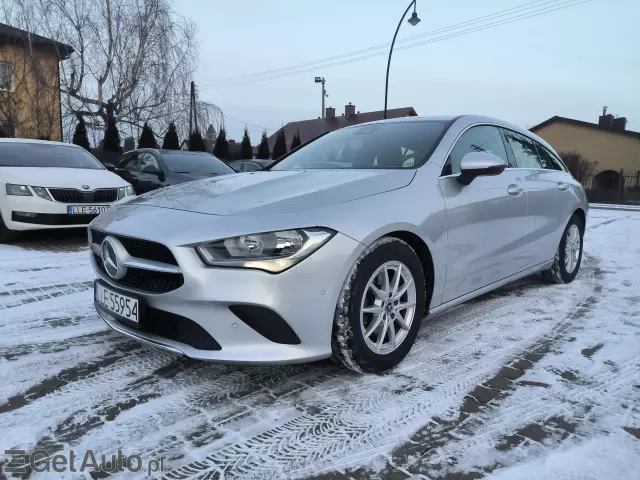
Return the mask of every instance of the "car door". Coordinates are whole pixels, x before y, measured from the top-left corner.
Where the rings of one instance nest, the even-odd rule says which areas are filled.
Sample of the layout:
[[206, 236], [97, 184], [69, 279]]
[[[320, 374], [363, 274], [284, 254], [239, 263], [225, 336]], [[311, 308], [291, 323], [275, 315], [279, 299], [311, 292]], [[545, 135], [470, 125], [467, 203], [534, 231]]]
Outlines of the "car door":
[[123, 156], [118, 162], [114, 171], [117, 174], [132, 185], [137, 195], [141, 193], [137, 174], [139, 171], [139, 163], [138, 152], [133, 152]]
[[140, 190], [140, 193], [145, 193], [165, 186], [166, 182], [166, 176], [158, 160], [154, 154], [150, 152], [140, 152], [138, 156], [138, 170], [136, 173]]
[[504, 130], [508, 145], [512, 149], [518, 168], [527, 173], [524, 177], [527, 190], [529, 203], [528, 210], [532, 225], [532, 231], [528, 238], [529, 247], [532, 258], [532, 266], [546, 261], [553, 258], [558, 247], [560, 239], [571, 213], [572, 204], [570, 197], [572, 193], [570, 186], [574, 181], [562, 164], [548, 149], [531, 138], [509, 130]]
[[507, 168], [500, 175], [476, 177], [467, 187], [456, 181], [460, 171], [460, 161], [469, 152], [486, 152], [502, 157], [509, 166], [509, 160], [499, 128], [492, 125], [477, 125], [469, 128], [457, 139], [446, 161], [439, 184], [446, 204], [447, 220], [447, 242], [446, 259], [447, 269], [443, 302], [449, 301], [512, 275], [526, 268], [526, 237], [528, 232], [527, 215], [527, 192], [523, 185], [521, 172], [513, 168]]

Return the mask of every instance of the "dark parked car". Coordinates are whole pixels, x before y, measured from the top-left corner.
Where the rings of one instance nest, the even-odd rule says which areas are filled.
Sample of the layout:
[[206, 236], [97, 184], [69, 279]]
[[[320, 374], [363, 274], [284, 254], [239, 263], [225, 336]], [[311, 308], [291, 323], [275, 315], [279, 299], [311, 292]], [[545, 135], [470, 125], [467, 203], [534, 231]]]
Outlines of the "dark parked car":
[[221, 175], [236, 173], [233, 169], [217, 158], [210, 154], [202, 152], [190, 152], [175, 150], [140, 149], [125, 153], [118, 161], [116, 165], [105, 164], [106, 167], [133, 185], [136, 194], [142, 194], [163, 187], [187, 182], [198, 179]]
[[237, 160], [229, 162], [228, 165], [232, 167], [236, 172], [250, 172], [262, 170], [272, 164], [273, 160], [252, 159], [248, 160]]

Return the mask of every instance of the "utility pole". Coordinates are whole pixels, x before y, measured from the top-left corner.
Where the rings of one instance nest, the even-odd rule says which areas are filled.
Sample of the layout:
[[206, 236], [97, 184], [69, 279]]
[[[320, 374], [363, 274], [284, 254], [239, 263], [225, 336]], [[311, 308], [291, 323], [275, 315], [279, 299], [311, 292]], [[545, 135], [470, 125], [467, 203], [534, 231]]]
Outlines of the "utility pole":
[[324, 77], [315, 77], [315, 83], [321, 83], [322, 85], [322, 107], [321, 118], [325, 119], [325, 97], [329, 97], [326, 93], [325, 85], [326, 81]]
[[189, 136], [190, 138], [193, 132], [193, 127], [194, 105], [194, 97], [195, 85], [193, 80], [191, 83], [190, 95], [190, 99], [189, 128]]

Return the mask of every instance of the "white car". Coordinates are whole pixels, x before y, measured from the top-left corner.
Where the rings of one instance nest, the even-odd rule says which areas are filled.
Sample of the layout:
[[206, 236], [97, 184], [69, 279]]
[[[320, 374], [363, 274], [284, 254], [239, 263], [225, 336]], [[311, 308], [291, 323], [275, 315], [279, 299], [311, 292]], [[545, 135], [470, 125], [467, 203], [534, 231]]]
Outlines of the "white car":
[[79, 146], [56, 142], [33, 140], [0, 138], [0, 242], [11, 240], [17, 231], [85, 227], [96, 217], [114, 205], [126, 201], [135, 195], [132, 185], [110, 172], [91, 154]]

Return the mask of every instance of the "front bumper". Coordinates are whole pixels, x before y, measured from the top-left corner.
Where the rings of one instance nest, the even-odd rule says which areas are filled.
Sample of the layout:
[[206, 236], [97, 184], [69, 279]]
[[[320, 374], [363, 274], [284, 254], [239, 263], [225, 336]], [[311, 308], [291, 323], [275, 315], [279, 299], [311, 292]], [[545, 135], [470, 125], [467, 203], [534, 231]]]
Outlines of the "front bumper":
[[[109, 326], [119, 332], [157, 347], [184, 354], [193, 358], [223, 362], [257, 364], [277, 364], [298, 363], [322, 359], [331, 356], [331, 335], [336, 304], [344, 281], [351, 267], [364, 248], [362, 244], [338, 232], [330, 241], [299, 264], [280, 274], [272, 274], [256, 270], [206, 267], [192, 247], [170, 247], [184, 277], [184, 285], [168, 293], [156, 294], [121, 286], [102, 272], [92, 253], [92, 265], [98, 277], [106, 284], [140, 298], [153, 309], [185, 317], [201, 326], [220, 346], [220, 350], [201, 350], [184, 343], [129, 326], [97, 306], [98, 312]], [[285, 344], [270, 340], [239, 318], [229, 307], [238, 305], [263, 307], [278, 314], [299, 338], [299, 344]]]
[[[83, 204], [70, 204], [47, 200], [34, 196], [25, 197], [5, 195], [0, 195], [0, 213], [5, 224], [10, 230], [17, 231], [86, 227], [97, 215], [68, 215], [67, 209], [68, 205], [76, 205], [83, 206]], [[105, 205], [113, 207], [136, 197], [125, 197], [125, 199], [110, 203], [91, 203], [91, 205]]]

